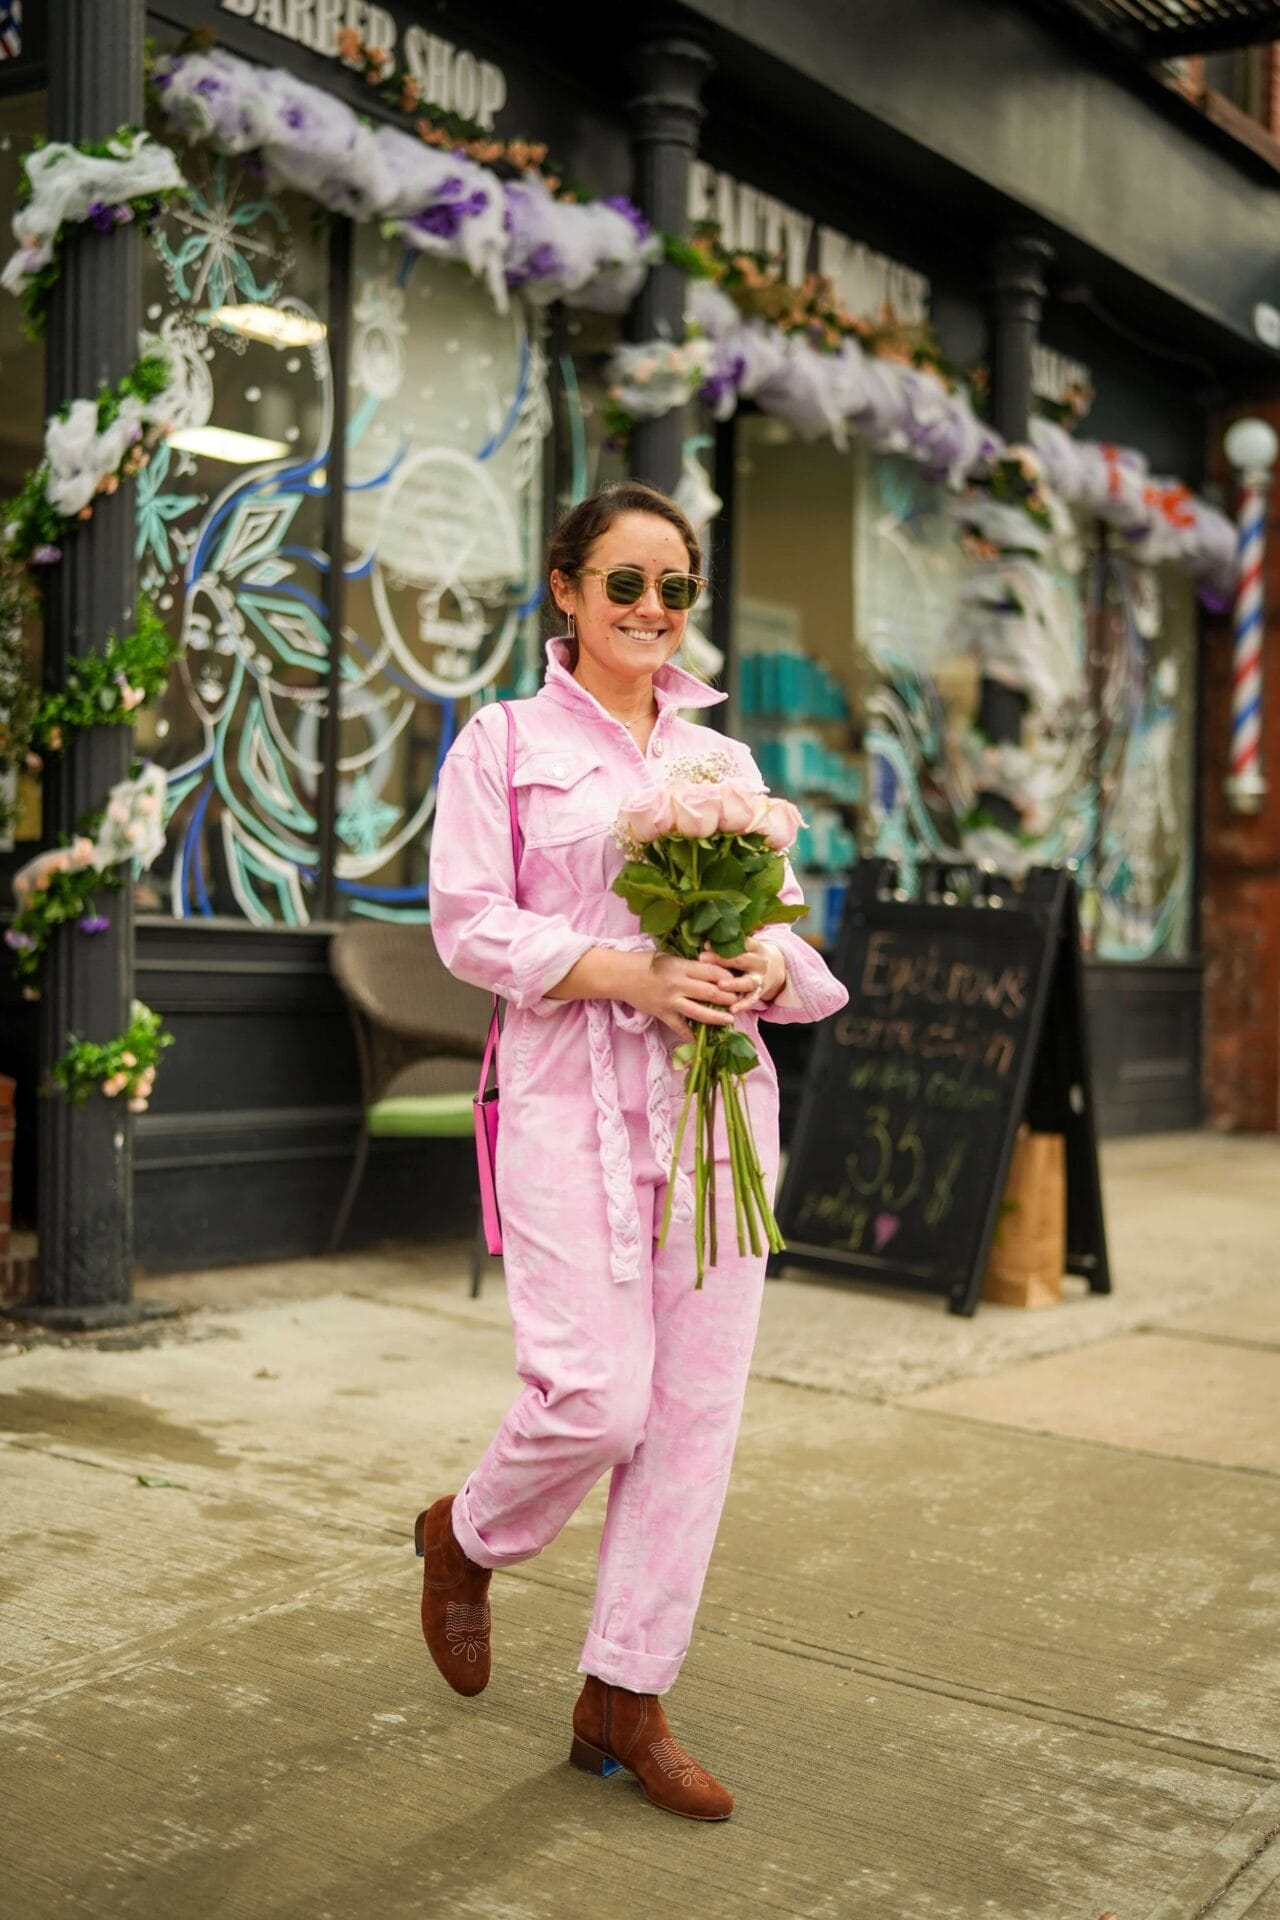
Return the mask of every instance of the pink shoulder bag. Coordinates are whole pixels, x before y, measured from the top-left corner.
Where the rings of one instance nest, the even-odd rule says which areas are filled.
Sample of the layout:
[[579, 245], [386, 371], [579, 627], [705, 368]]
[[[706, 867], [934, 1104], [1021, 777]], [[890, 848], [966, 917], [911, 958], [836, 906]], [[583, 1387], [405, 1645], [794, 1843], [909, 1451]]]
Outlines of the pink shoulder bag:
[[[487, 1250], [492, 1256], [502, 1253], [502, 1230], [496, 1190], [496, 1160], [499, 1123], [499, 1087], [488, 1085], [496, 1064], [496, 1052], [500, 1030], [500, 998], [496, 993], [473, 1109], [482, 1216]], [[501, 701], [507, 720], [506, 778], [514, 876], [518, 898], [518, 879], [522, 845], [514, 789], [515, 757], [515, 733], [511, 706]]]

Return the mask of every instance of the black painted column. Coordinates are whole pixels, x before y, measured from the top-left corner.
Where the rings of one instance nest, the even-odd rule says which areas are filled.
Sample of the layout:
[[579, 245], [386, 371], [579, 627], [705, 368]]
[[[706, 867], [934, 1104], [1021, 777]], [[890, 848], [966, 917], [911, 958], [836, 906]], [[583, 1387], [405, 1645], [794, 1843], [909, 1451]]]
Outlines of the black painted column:
[[[686, 234], [689, 172], [696, 153], [703, 110], [701, 92], [713, 64], [708, 48], [680, 28], [653, 29], [636, 48], [631, 62], [638, 89], [629, 104], [635, 171], [635, 197], [642, 212], [662, 231], [682, 237]], [[681, 407], [658, 419], [637, 422], [630, 441], [631, 475], [670, 492], [679, 481], [686, 410]], [[652, 269], [631, 311], [629, 329], [632, 340], [641, 341], [660, 336], [679, 341], [683, 333], [686, 277], [679, 269], [663, 262]]]
[[[1010, 237], [996, 248], [992, 262], [992, 357], [991, 414], [993, 427], [1010, 443], [1027, 442], [1032, 403], [1032, 358], [1046, 291], [1044, 274], [1054, 254], [1050, 244], [1036, 235]], [[989, 739], [996, 744], [1019, 741], [1027, 701], [1022, 692], [985, 678], [981, 686], [979, 723]], [[1020, 816], [1002, 794], [982, 794], [982, 804], [1004, 829], [1017, 830]]]
[[[47, 1318], [79, 1324], [128, 1319], [133, 1267], [132, 1120], [122, 1102], [94, 1095], [82, 1110], [55, 1093], [40, 1103], [38, 1151], [38, 1302]], [[139, 228], [129, 224], [103, 236], [84, 226], [68, 237], [63, 273], [52, 298], [48, 331], [46, 412], [120, 378], [138, 358], [141, 292]], [[103, 138], [143, 116], [144, 0], [49, 0], [49, 132], [51, 140]], [[62, 561], [45, 574], [45, 683], [60, 686], [68, 657], [101, 650], [109, 629], [126, 630], [135, 610], [134, 487], [125, 483], [113, 497], [99, 496], [92, 519], [67, 533]], [[87, 939], [74, 928], [61, 930], [51, 943], [43, 983], [40, 1032], [41, 1076], [65, 1050], [70, 1032], [95, 1042], [111, 1039], [128, 1024], [133, 974], [133, 930], [130, 888], [100, 900], [111, 930]], [[112, 784], [126, 775], [132, 755], [130, 730], [104, 727], [71, 736], [65, 754], [47, 757], [44, 776], [45, 838], [48, 843], [102, 803]]]

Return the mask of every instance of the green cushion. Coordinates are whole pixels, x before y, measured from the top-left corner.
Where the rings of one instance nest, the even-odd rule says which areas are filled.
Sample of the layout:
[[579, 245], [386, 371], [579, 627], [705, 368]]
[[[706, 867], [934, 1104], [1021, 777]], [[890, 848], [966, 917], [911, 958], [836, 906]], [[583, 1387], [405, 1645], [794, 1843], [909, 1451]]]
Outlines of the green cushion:
[[469, 1137], [473, 1131], [473, 1098], [470, 1093], [460, 1092], [390, 1098], [376, 1103], [369, 1110], [369, 1132], [376, 1136], [438, 1137]]

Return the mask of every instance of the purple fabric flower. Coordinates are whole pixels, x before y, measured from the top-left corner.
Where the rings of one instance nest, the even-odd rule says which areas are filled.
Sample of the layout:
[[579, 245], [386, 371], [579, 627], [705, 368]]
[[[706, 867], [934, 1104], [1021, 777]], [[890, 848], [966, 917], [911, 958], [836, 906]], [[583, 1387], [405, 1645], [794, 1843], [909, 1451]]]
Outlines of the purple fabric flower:
[[[455, 237], [464, 220], [482, 213], [488, 205], [488, 195], [479, 189], [464, 199], [443, 200], [413, 216], [409, 224], [419, 231], [437, 238], [449, 240]], [[454, 185], [461, 187], [462, 182], [449, 182]]]
[[604, 199], [603, 205], [621, 214], [631, 225], [639, 242], [645, 242], [652, 232], [652, 225], [634, 204], [624, 195], [616, 195]]
[[292, 130], [298, 131], [306, 124], [306, 115], [302, 106], [295, 103], [288, 106], [281, 115], [282, 122]]
[[110, 232], [115, 224], [114, 208], [100, 200], [92, 203], [88, 210], [88, 218], [95, 230], [100, 233]]
[[729, 363], [712, 372], [704, 382], [700, 390], [700, 397], [714, 408], [731, 393], [736, 391], [746, 367], [744, 355], [736, 354]]
[[62, 549], [55, 545], [46, 544], [37, 548], [31, 556], [33, 565], [49, 565], [56, 564], [62, 558]]
[[212, 98], [224, 90], [224, 82], [214, 74], [206, 74], [197, 81], [192, 89], [194, 93], [207, 98]]
[[522, 264], [510, 266], [505, 273], [509, 286], [520, 286], [531, 280], [544, 279], [550, 280], [561, 278], [565, 270], [564, 260], [550, 243], [543, 243], [531, 252]]
[[13, 928], [9, 928], [4, 935], [5, 942], [9, 948], [15, 951], [24, 951], [30, 949], [34, 944], [32, 937]]
[[101, 914], [91, 914], [83, 917], [79, 920], [78, 925], [81, 932], [91, 935], [101, 933], [109, 929], [111, 924], [109, 917]]

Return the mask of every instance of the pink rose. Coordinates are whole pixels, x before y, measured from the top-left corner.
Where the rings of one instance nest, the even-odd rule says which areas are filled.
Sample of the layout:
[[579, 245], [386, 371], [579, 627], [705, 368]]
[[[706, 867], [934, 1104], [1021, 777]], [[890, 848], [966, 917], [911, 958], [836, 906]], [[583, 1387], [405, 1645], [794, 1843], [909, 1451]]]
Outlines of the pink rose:
[[673, 831], [675, 823], [671, 794], [666, 788], [657, 788], [637, 796], [625, 804], [619, 813], [619, 823], [638, 843], [647, 844]]
[[720, 796], [720, 818], [722, 830], [731, 833], [752, 833], [760, 831], [769, 805], [768, 797], [762, 790], [749, 788], [737, 781], [724, 781], [717, 790]]
[[674, 816], [674, 831], [690, 838], [702, 838], [718, 832], [720, 825], [720, 795], [718, 789], [710, 784], [683, 780], [674, 784], [669, 790]]
[[805, 824], [798, 808], [791, 802], [774, 798], [768, 804], [760, 830], [773, 850], [780, 852], [786, 851], [794, 844], [800, 827]]

